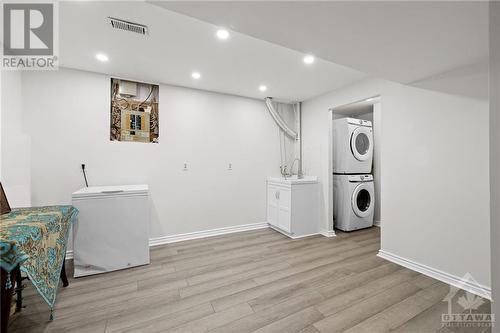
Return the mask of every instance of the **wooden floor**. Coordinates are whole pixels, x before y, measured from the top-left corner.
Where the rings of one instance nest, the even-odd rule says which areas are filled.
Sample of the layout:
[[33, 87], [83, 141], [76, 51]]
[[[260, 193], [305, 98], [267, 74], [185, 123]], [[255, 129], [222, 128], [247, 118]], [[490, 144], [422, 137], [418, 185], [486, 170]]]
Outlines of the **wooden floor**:
[[[70, 286], [59, 290], [54, 322], [48, 322], [49, 310], [30, 284], [26, 291], [24, 302], [26, 308], [17, 315], [10, 328], [12, 332], [250, 332], [405, 332], [478, 332], [482, 330], [442, 328], [441, 315], [447, 312], [447, 303], [442, 301], [449, 291], [448, 285], [376, 257], [380, 239], [378, 227], [332, 237], [315, 236], [297, 240], [292, 240], [270, 229], [265, 229], [177, 243], [153, 248], [150, 265], [101, 275], [70, 280]], [[489, 303], [485, 302], [480, 309], [489, 312]]]

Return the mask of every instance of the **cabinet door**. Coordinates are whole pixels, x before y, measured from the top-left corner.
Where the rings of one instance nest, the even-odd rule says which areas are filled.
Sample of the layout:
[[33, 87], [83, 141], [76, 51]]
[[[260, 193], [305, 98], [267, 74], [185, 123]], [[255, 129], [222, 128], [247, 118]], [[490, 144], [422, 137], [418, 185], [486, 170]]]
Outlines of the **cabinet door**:
[[272, 186], [268, 186], [267, 195], [267, 221], [270, 225], [274, 226], [279, 227], [278, 222], [278, 207], [279, 189], [276, 187]]
[[280, 189], [279, 198], [278, 221], [278, 227], [283, 230], [287, 232], [291, 233], [291, 189]]

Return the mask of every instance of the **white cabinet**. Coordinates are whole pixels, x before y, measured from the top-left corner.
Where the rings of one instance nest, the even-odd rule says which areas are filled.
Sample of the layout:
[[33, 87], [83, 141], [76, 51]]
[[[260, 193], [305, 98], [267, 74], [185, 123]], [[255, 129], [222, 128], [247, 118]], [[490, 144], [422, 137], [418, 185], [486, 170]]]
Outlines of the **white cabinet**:
[[291, 188], [277, 184], [268, 182], [268, 205], [267, 222], [272, 226], [277, 227], [287, 232], [291, 232], [290, 210], [291, 202]]
[[271, 227], [293, 238], [303, 237], [308, 235], [317, 234], [319, 231], [319, 191], [317, 178], [309, 176], [301, 179], [293, 178], [276, 178], [272, 177], [267, 179], [267, 221]]
[[101, 273], [150, 263], [149, 250], [149, 240], [150, 206], [147, 185], [129, 185], [122, 186], [86, 187], [72, 194], [72, 203], [79, 211], [78, 220], [73, 226], [74, 270], [75, 277]]
[[267, 222], [272, 226], [278, 226], [278, 222], [279, 200], [279, 187], [271, 185], [268, 184], [267, 189]]

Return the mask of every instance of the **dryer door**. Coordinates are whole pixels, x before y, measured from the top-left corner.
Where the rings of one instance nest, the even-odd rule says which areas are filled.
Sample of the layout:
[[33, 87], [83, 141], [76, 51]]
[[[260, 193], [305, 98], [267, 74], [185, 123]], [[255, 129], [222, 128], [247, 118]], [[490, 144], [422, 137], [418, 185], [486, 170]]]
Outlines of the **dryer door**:
[[369, 216], [371, 212], [374, 208], [373, 209], [374, 203], [374, 199], [373, 182], [365, 182], [359, 184], [354, 190], [352, 196], [352, 208], [354, 212], [357, 216], [362, 218]]
[[358, 161], [366, 161], [371, 159], [373, 154], [373, 136], [371, 127], [357, 127], [352, 133], [350, 142], [351, 148], [352, 153]]

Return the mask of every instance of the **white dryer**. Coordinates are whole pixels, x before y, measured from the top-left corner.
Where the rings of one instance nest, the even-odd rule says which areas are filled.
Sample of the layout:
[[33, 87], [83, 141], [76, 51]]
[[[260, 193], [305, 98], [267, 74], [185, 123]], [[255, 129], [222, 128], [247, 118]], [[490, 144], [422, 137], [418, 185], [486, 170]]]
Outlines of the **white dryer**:
[[333, 120], [333, 159], [332, 163], [333, 169], [333, 173], [352, 174], [360, 174], [371, 173], [372, 169], [373, 151], [373, 135], [372, 124], [370, 121], [351, 118], [342, 118]]
[[369, 174], [357, 175], [353, 175], [333, 174], [333, 213], [335, 224], [335, 228], [345, 231], [350, 231], [370, 227], [373, 225], [374, 210], [375, 197], [374, 199], [374, 191], [373, 176]]

